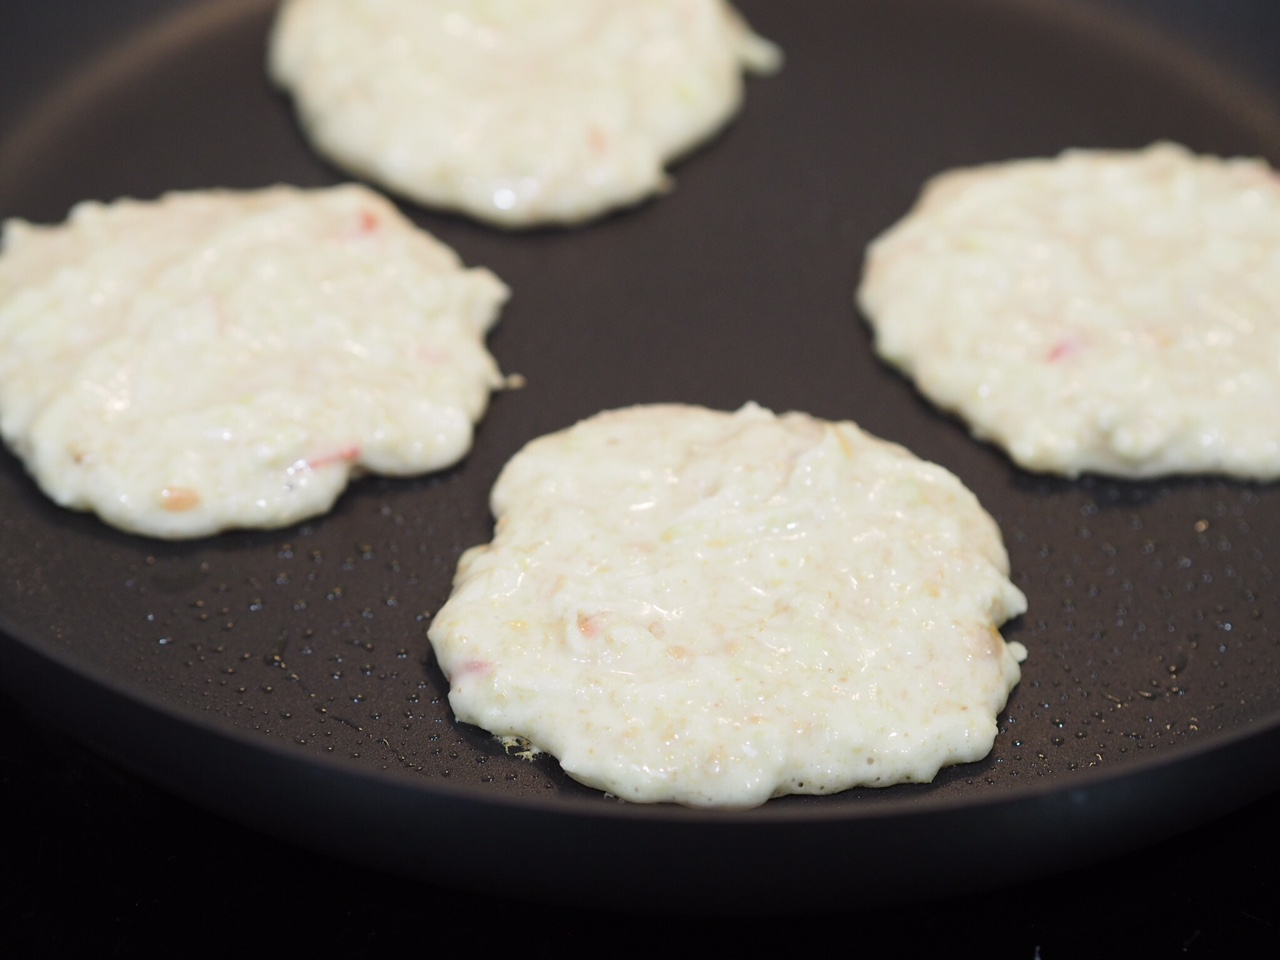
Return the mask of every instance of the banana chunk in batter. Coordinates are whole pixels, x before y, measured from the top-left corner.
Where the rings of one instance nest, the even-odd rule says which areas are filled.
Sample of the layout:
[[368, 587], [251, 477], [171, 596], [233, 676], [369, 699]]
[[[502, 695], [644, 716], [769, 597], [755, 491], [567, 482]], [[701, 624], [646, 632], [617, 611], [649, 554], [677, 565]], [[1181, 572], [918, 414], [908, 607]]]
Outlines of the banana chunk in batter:
[[1008, 561], [996, 524], [955, 476], [847, 423], [830, 423], [797, 413], [778, 416], [751, 403], [733, 414], [680, 405], [643, 406], [606, 412], [530, 443], [507, 464], [492, 491], [495, 539], [462, 555], [452, 595], [428, 630], [458, 719], [554, 755], [573, 778], [628, 800], [746, 808], [787, 793], [825, 794], [857, 786], [930, 781], [942, 766], [981, 759], [993, 747], [997, 715], [1020, 676], [1021, 645], [1004, 641], [997, 627], [1025, 610], [1025, 598], [1007, 577]]
[[994, 441], [1025, 469], [1073, 476], [1086, 472], [1137, 478], [1169, 474], [1218, 473], [1265, 480], [1280, 479], [1280, 176], [1262, 160], [1198, 156], [1175, 144], [1159, 143], [1138, 151], [1070, 150], [1053, 159], [1031, 159], [947, 172], [930, 181], [912, 212], [870, 244], [858, 297], [882, 357], [905, 371], [934, 403], [965, 418], [976, 437]]
[[452, 465], [470, 448], [473, 427], [502, 378], [483, 341], [508, 293], [486, 269], [464, 270], [453, 252], [409, 223], [389, 202], [365, 188], [353, 185], [315, 191], [281, 187], [249, 192], [176, 193], [153, 202], [82, 203], [61, 226], [35, 226], [19, 219], [6, 222], [0, 259], [0, 432], [47, 495], [62, 506], [90, 510], [120, 529], [161, 538], [197, 537], [236, 527], [278, 527], [328, 510], [354, 472], [411, 475]]
[[304, 128], [317, 149], [340, 166], [423, 204], [456, 210], [503, 227], [578, 223], [665, 189], [664, 165], [715, 134], [737, 112], [743, 97], [742, 70], [768, 71], [780, 62], [778, 50], [752, 33], [725, 0], [510, 0], [464, 3], [453, 0], [285, 0], [272, 34], [268, 68], [276, 83], [292, 93]]

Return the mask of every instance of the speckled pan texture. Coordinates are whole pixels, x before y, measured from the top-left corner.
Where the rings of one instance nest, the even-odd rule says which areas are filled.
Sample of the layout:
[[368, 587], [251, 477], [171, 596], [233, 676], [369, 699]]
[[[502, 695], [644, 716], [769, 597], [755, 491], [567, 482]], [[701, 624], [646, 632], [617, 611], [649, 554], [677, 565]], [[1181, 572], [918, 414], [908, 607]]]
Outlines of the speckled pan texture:
[[[779, 75], [750, 85], [744, 112], [723, 135], [674, 167], [674, 194], [582, 229], [513, 235], [402, 205], [469, 264], [490, 267], [514, 292], [489, 345], [503, 370], [525, 376], [527, 387], [496, 396], [468, 460], [434, 478], [358, 481], [329, 516], [293, 528], [174, 544], [134, 538], [46, 502], [12, 456], [0, 455], [0, 684], [151, 779], [250, 825], [324, 851], [406, 874], [509, 895], [660, 908], [762, 909], [910, 898], [1006, 882], [1115, 853], [1225, 811], [1280, 783], [1272, 758], [1280, 740], [1280, 487], [1209, 478], [1143, 482], [1033, 478], [917, 398], [909, 383], [879, 363], [852, 300], [866, 243], [905, 212], [926, 177], [944, 168], [1086, 146], [1137, 147], [1167, 137], [1202, 152], [1260, 155], [1280, 164], [1280, 114], [1271, 98], [1138, 26], [1075, 4], [1008, 0], [742, 1], [744, 15], [788, 55]], [[425, 635], [463, 549], [491, 538], [487, 494], [502, 464], [528, 440], [605, 409], [645, 402], [687, 402], [731, 411], [748, 401], [858, 424], [956, 472], [1000, 524], [1029, 612], [1004, 630], [1030, 652], [987, 760], [943, 771], [933, 784], [778, 800], [742, 813], [621, 804], [567, 779], [550, 758], [522, 761], [479, 730], [454, 724]], [[14, 105], [0, 139], [0, 214], [59, 221], [75, 201], [215, 186], [326, 185], [341, 177], [312, 154], [262, 68], [271, 5], [263, 0], [182, 3], [106, 43], [105, 52]]]

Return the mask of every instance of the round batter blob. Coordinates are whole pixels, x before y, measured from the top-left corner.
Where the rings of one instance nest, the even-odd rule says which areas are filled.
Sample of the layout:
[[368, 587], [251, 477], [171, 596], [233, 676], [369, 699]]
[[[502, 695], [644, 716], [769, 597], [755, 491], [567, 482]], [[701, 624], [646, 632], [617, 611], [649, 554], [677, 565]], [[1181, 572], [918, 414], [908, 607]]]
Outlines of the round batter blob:
[[354, 471], [402, 475], [439, 469], [463, 457], [500, 374], [482, 342], [508, 292], [487, 270], [463, 270], [453, 252], [414, 227], [384, 199], [360, 186], [307, 192], [283, 186], [255, 192], [174, 193], [154, 202], [83, 203], [58, 227], [7, 221], [0, 265], [0, 432], [48, 496], [63, 506], [91, 510], [121, 529], [162, 538], [197, 537], [232, 527], [277, 527], [328, 510]]
[[1069, 151], [1054, 159], [1033, 159], [949, 172], [930, 181], [911, 213], [870, 245], [858, 299], [875, 332], [877, 351], [904, 370], [931, 401], [966, 418], [976, 437], [993, 440], [1026, 469], [1074, 476], [1087, 471], [1129, 477], [1209, 472], [1264, 479], [1280, 477], [1280, 179], [1263, 161], [1196, 156], [1178, 145], [1160, 143], [1140, 151]]
[[357, 174], [425, 204], [458, 210], [504, 227], [577, 223], [619, 206], [632, 204], [667, 187], [664, 164], [714, 134], [739, 108], [743, 94], [742, 69], [769, 70], [780, 62], [777, 49], [752, 33], [724, 0], [505, 0], [499, 3], [461, 3], [456, 0], [285, 0], [273, 32], [268, 65], [271, 76], [294, 95], [304, 128], [319, 151]]
[[495, 539], [462, 555], [451, 597], [428, 631], [459, 719], [556, 757], [572, 777], [628, 800], [747, 807], [786, 793], [829, 793], [860, 785], [931, 780], [942, 765], [977, 760], [990, 752], [998, 715], [1019, 675], [1020, 644], [1006, 644], [996, 627], [1025, 609], [1025, 597], [1007, 580], [1008, 560], [995, 524], [955, 476], [847, 423], [827, 423], [796, 412], [778, 416], [751, 404], [732, 414], [668, 404], [607, 412], [529, 444], [508, 463], [492, 491]]

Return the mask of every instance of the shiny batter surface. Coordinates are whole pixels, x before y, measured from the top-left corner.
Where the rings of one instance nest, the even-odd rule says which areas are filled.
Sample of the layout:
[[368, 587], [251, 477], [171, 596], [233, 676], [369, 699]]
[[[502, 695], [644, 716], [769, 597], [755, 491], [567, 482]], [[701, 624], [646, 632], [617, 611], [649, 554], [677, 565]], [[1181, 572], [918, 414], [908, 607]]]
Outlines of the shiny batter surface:
[[1073, 476], [1088, 471], [1130, 477], [1209, 472], [1264, 479], [1280, 478], [1280, 177], [1262, 161], [1198, 156], [1177, 145], [1160, 143], [1139, 151], [1069, 151], [1054, 159], [1023, 160], [944, 173], [930, 182], [911, 213], [870, 245], [858, 299], [875, 332], [878, 353], [912, 377], [925, 396], [968, 421], [975, 435], [1000, 445], [1026, 469]]
[[752, 33], [724, 0], [285, 0], [273, 32], [268, 66], [273, 79], [293, 94], [304, 127], [317, 149], [342, 167], [421, 203], [457, 210], [504, 227], [576, 223], [638, 201], [668, 186], [663, 165], [717, 132], [739, 108], [743, 95], [742, 69], [769, 70], [779, 63], [778, 50]]
[[931, 780], [941, 766], [980, 759], [992, 749], [998, 713], [1019, 677], [1020, 644], [1005, 642], [996, 628], [1025, 609], [1025, 599], [1007, 578], [1008, 562], [996, 524], [955, 476], [847, 423], [829, 423], [795, 412], [780, 417], [752, 404], [732, 414], [666, 404], [607, 412], [529, 444], [508, 463], [492, 491], [495, 540], [463, 554], [452, 594], [428, 632], [450, 686], [449, 700], [458, 718], [518, 744], [553, 754], [572, 777], [628, 800], [746, 808], [786, 793], [829, 793], [855, 786]]
[[232, 527], [277, 527], [328, 510], [353, 473], [414, 474], [447, 466], [467, 453], [475, 423], [502, 378], [483, 341], [508, 291], [488, 270], [464, 270], [453, 252], [411, 225], [387, 201], [361, 186], [316, 191], [279, 187], [253, 192], [179, 193], [151, 202], [83, 203], [59, 226], [37, 226], [14, 219], [5, 224], [0, 269], [0, 432], [48, 496], [66, 507], [91, 510], [120, 529], [162, 538], [198, 537]]

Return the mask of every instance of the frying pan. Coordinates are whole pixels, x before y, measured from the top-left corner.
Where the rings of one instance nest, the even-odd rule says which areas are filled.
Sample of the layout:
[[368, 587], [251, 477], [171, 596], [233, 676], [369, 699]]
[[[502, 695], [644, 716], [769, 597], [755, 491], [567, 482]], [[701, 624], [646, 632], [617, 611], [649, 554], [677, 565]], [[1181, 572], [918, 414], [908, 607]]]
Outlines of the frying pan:
[[[1266, 94], [1114, 15], [1027, 0], [743, 3], [748, 19], [789, 54], [779, 76], [751, 82], [744, 114], [720, 139], [677, 165], [674, 193], [581, 230], [510, 235], [405, 204], [407, 213], [473, 263], [491, 267], [515, 292], [489, 345], [505, 371], [525, 375], [527, 387], [497, 396], [466, 462], [434, 477], [360, 480], [328, 516], [281, 531], [236, 533], [179, 545], [134, 538], [47, 503], [11, 456], [0, 457], [0, 682], [8, 693], [145, 777], [225, 816], [312, 849], [387, 871], [487, 893], [568, 903], [734, 911], [900, 901], [1013, 882], [1129, 850], [1230, 810], [1279, 786], [1280, 692], [1275, 569], [1280, 497], [1275, 487], [1204, 477], [1142, 483], [1029, 476], [918, 399], [909, 384], [877, 363], [851, 300], [865, 243], [907, 209], [924, 177], [946, 167], [1085, 146], [1136, 147], [1166, 137], [1206, 152], [1280, 157], [1280, 112]], [[486, 495], [502, 464], [527, 440], [608, 407], [673, 400], [732, 410], [747, 400], [859, 424], [955, 471], [999, 521], [1030, 612], [1004, 630], [1031, 651], [988, 759], [945, 771], [931, 784], [782, 799], [743, 813], [622, 804], [568, 780], [550, 758], [516, 759], [483, 732], [454, 723], [424, 634], [463, 549], [491, 535]], [[62, 76], [15, 87], [0, 111], [0, 213], [58, 221], [75, 201], [187, 188], [336, 183], [343, 176], [313, 156], [260, 67], [272, 5], [262, 0], [131, 4], [128, 28], [100, 21], [105, 51]]]

